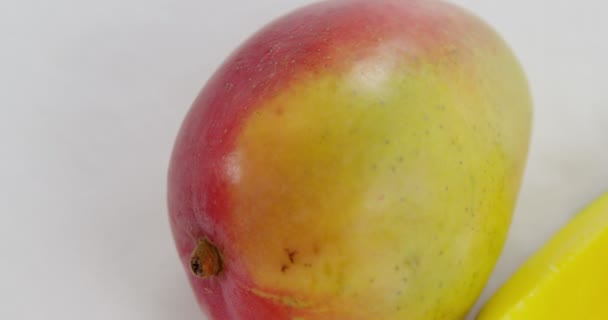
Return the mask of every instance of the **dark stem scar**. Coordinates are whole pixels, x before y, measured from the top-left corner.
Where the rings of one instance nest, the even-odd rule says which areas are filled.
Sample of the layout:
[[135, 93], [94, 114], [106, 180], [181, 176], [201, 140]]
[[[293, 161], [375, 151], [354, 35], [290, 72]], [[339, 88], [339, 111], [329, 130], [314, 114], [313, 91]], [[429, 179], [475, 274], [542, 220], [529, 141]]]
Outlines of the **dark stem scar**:
[[192, 273], [199, 278], [206, 278], [218, 275], [222, 270], [222, 260], [218, 249], [210, 242], [206, 239], [201, 239], [193, 251], [190, 258], [190, 268]]

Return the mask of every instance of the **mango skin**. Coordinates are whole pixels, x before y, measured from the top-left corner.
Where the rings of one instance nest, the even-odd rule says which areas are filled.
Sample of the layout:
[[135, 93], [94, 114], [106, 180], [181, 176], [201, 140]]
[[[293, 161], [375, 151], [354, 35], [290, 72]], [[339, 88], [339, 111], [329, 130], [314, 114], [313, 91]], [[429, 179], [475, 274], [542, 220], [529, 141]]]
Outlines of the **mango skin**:
[[489, 26], [466, 11], [443, 2], [415, 0], [356, 0], [320, 2], [296, 11], [265, 27], [237, 50], [207, 83], [187, 115], [175, 144], [169, 172], [168, 201], [172, 229], [182, 263], [188, 268], [190, 255], [200, 238], [215, 243], [224, 263], [220, 275], [204, 279], [189, 276], [200, 305], [213, 320], [288, 319], [293, 320], [462, 319], [485, 284], [503, 246], [518, 192], [528, 150], [532, 107], [525, 75], [508, 46]]

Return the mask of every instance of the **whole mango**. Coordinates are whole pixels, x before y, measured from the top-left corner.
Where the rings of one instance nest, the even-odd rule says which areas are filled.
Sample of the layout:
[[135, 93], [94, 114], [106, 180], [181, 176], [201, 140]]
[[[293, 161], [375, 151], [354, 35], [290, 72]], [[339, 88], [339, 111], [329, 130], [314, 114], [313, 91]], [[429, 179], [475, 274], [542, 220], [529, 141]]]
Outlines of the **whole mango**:
[[168, 198], [171, 222], [178, 251], [200, 304], [213, 320], [387, 320], [460, 319], [465, 315], [484, 286], [502, 248], [516, 200], [527, 155], [531, 120], [531, 100], [523, 70], [506, 43], [486, 24], [463, 9], [436, 0], [335, 0], [310, 5], [278, 19], [256, 34], [231, 55], [205, 86], [185, 119], [176, 142], [170, 167]]

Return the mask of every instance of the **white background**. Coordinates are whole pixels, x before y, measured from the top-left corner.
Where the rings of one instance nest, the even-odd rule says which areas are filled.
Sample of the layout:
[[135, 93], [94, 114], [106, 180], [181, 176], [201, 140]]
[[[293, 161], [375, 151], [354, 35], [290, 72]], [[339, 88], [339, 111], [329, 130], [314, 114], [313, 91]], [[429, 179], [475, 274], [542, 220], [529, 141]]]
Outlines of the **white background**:
[[[165, 176], [172, 143], [185, 112], [203, 84], [228, 53], [263, 24], [297, 6], [311, 2], [304, 0], [115, 0], [92, 1], [74, 0], [1, 0], [0, 11], [0, 319], [131, 319], [201, 319], [173, 247], [165, 210]], [[474, 11], [496, 27], [517, 52], [528, 74], [536, 101], [533, 143], [525, 182], [506, 248], [484, 297], [501, 283], [532, 252], [579, 209], [608, 188], [608, 23], [605, 0], [511, 0], [507, 1], [459, 0], [460, 4]]]

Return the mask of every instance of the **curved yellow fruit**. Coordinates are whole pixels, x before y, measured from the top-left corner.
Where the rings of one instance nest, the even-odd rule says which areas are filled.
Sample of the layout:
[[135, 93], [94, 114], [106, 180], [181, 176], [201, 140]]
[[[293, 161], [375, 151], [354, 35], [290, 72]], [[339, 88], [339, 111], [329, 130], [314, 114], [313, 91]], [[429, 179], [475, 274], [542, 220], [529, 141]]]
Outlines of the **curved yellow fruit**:
[[603, 320], [608, 319], [608, 241], [608, 192], [579, 214], [518, 270], [515, 274], [484, 307], [477, 320], [541, 320], [548, 319]]

